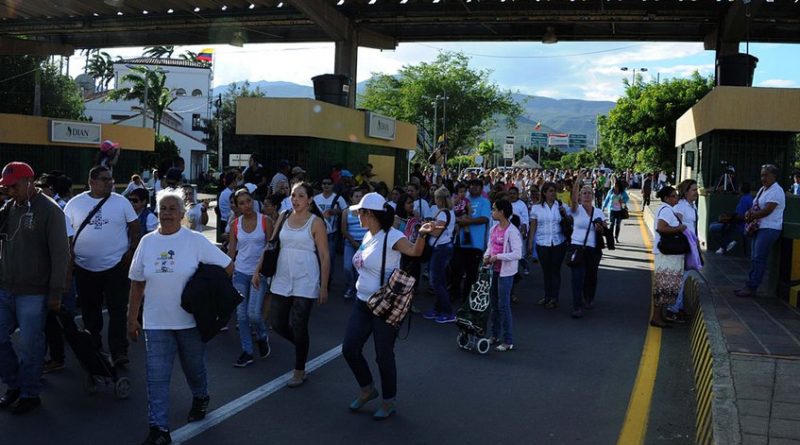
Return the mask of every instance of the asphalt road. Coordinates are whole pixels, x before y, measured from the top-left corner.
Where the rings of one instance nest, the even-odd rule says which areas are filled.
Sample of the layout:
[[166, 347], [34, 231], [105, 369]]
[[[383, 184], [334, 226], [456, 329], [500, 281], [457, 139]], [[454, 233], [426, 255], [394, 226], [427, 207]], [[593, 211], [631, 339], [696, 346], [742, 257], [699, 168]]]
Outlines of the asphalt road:
[[[515, 351], [480, 355], [456, 348], [456, 326], [435, 324], [415, 315], [408, 340], [397, 340], [398, 414], [384, 423], [371, 420], [374, 403], [355, 415], [346, 408], [359, 389], [344, 360], [335, 352], [342, 339], [351, 304], [342, 298], [342, 281], [337, 274], [328, 304], [315, 307], [311, 317], [311, 360], [326, 353], [333, 358], [309, 374], [307, 384], [294, 390], [280, 386], [279, 381], [293, 366], [293, 351], [288, 343], [271, 333], [272, 355], [242, 370], [231, 366], [240, 353], [237, 330], [219, 334], [208, 346], [208, 365], [212, 418], [233, 409], [238, 413], [223, 420], [184, 428], [191, 397], [176, 360], [172, 386], [171, 424], [174, 436], [192, 444], [303, 444], [307, 443], [458, 444], [615, 444], [618, 440], [642, 353], [650, 307], [650, 265], [637, 220], [626, 220], [618, 250], [606, 251], [601, 266], [596, 307], [580, 320], [570, 319], [569, 269], [564, 267], [560, 308], [548, 312], [534, 303], [541, 295], [541, 271], [537, 264], [516, 289], [521, 302], [513, 306]], [[131, 363], [123, 373], [132, 380], [133, 392], [127, 400], [116, 400], [109, 388], [91, 396], [83, 391], [84, 374], [69, 352], [66, 371], [44, 376], [43, 407], [21, 418], [0, 412], [0, 437], [4, 443], [47, 444], [138, 444], [147, 434], [144, 346], [141, 341], [130, 347]], [[686, 327], [665, 331], [645, 443], [693, 443], [694, 407]], [[424, 285], [415, 303], [424, 310], [433, 305], [433, 299]], [[263, 398], [252, 405], [236, 402], [258, 388]], [[377, 379], [370, 342], [365, 349]]]

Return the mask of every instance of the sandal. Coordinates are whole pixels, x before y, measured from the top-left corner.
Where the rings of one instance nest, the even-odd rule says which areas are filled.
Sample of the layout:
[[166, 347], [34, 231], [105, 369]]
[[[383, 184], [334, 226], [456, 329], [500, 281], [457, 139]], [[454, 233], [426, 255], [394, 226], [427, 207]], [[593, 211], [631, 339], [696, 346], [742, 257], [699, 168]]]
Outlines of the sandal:
[[672, 326], [668, 324], [664, 323], [660, 323], [655, 321], [650, 321], [650, 326], [664, 329], [668, 329], [672, 328]]
[[667, 310], [667, 314], [663, 318], [668, 322], [680, 324], [684, 324], [687, 323], [687, 320], [681, 317], [677, 314]]

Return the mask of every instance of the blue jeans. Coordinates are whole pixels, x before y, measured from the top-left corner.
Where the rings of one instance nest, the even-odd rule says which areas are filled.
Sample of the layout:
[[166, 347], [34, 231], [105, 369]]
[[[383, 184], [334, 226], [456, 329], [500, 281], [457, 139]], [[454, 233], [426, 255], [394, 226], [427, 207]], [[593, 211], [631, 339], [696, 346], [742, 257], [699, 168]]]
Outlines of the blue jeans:
[[513, 344], [511, 304], [510, 299], [514, 276], [500, 277], [499, 272], [493, 272], [494, 277], [490, 294], [491, 302], [492, 337], [502, 339], [505, 344]]
[[358, 273], [352, 263], [352, 259], [357, 249], [352, 246], [349, 241], [343, 239], [344, 245], [344, 251], [343, 266], [345, 278], [345, 295], [352, 294], [350, 295], [355, 295], [356, 291], [355, 285], [358, 278]]
[[[38, 397], [42, 387], [41, 380], [45, 349], [45, 337], [44, 330], [47, 311], [47, 295], [13, 295], [0, 289], [0, 379], [11, 389], [20, 389], [21, 397], [28, 398]], [[16, 353], [11, 341], [11, 335], [18, 326], [20, 330]]]
[[194, 398], [202, 398], [208, 396], [207, 377], [205, 358], [205, 346], [197, 328], [179, 330], [160, 330], [148, 329], [144, 330], [146, 353], [147, 388], [148, 404], [148, 415], [149, 425], [169, 432], [169, 403], [170, 381], [174, 359], [177, 353], [185, 377]]
[[263, 305], [264, 297], [267, 287], [265, 277], [261, 277], [262, 284], [256, 289], [251, 285], [252, 275], [247, 275], [243, 273], [235, 271], [233, 277], [233, 285], [245, 299], [237, 306], [236, 314], [242, 351], [253, 356], [253, 344], [251, 332], [254, 328], [258, 341], [263, 341], [267, 340], [268, 336], [266, 325], [263, 319]]
[[600, 261], [602, 257], [602, 250], [590, 247], [586, 247], [584, 251], [585, 254], [583, 263], [578, 267], [572, 268], [572, 278], [573, 310], [581, 309], [584, 301], [588, 302], [592, 302], [595, 297], [598, 279], [598, 273]]
[[451, 315], [453, 312], [447, 287], [447, 274], [446, 270], [453, 254], [453, 243], [435, 246], [432, 253], [429, 266], [430, 284], [435, 293], [436, 299], [434, 310], [438, 313], [444, 315]]
[[367, 362], [363, 354], [363, 348], [369, 337], [373, 336], [376, 358], [380, 375], [383, 399], [389, 402], [396, 397], [397, 383], [397, 376], [394, 347], [398, 331], [381, 318], [375, 316], [369, 309], [364, 301], [357, 299], [353, 306], [342, 344], [342, 353], [361, 388], [368, 388], [375, 384]]
[[746, 286], [754, 291], [758, 288], [762, 281], [767, 269], [767, 264], [768, 256], [775, 243], [780, 237], [781, 231], [776, 229], [759, 229], [754, 237], [752, 242], [751, 263], [751, 268]]

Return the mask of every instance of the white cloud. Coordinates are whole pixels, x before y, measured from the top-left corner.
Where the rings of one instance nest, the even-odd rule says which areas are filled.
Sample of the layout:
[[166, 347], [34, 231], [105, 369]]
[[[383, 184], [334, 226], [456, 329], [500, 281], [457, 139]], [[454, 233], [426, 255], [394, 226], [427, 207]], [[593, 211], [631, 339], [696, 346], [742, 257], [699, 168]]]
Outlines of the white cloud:
[[791, 80], [783, 79], [768, 79], [760, 82], [757, 86], [764, 87], [789, 88], [795, 87], [796, 85], [795, 81]]
[[592, 60], [594, 64], [599, 65], [625, 66], [634, 67], [644, 64], [641, 62], [651, 62], [663, 60], [670, 60], [693, 56], [704, 53], [703, 43], [660, 43], [648, 43], [634, 49], [627, 51], [623, 51], [597, 57]]

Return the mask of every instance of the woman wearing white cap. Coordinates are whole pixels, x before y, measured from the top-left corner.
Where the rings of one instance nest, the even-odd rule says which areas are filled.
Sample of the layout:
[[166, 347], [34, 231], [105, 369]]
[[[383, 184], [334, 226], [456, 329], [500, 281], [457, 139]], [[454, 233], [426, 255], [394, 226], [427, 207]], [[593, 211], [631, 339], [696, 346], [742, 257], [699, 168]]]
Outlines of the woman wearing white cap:
[[[374, 420], [383, 420], [395, 413], [396, 382], [397, 378], [394, 354], [394, 345], [397, 334], [396, 329], [382, 318], [375, 316], [365, 303], [381, 286], [381, 281], [385, 282], [400, 265], [401, 255], [420, 256], [424, 250], [425, 240], [434, 227], [431, 223], [424, 224], [419, 231], [420, 235], [414, 245], [398, 230], [393, 228], [394, 212], [379, 193], [368, 193], [350, 210], [357, 211], [361, 226], [367, 229], [361, 245], [353, 258], [353, 264], [359, 275], [356, 283], [357, 297], [346, 330], [342, 346], [342, 352], [360, 387], [360, 394], [349, 406], [352, 411], [357, 411], [370, 401], [379, 396], [368, 364], [362, 353], [364, 345], [371, 335], [373, 336], [382, 389], [383, 403], [373, 416]], [[383, 281], [380, 275], [383, 268], [384, 274]]]

